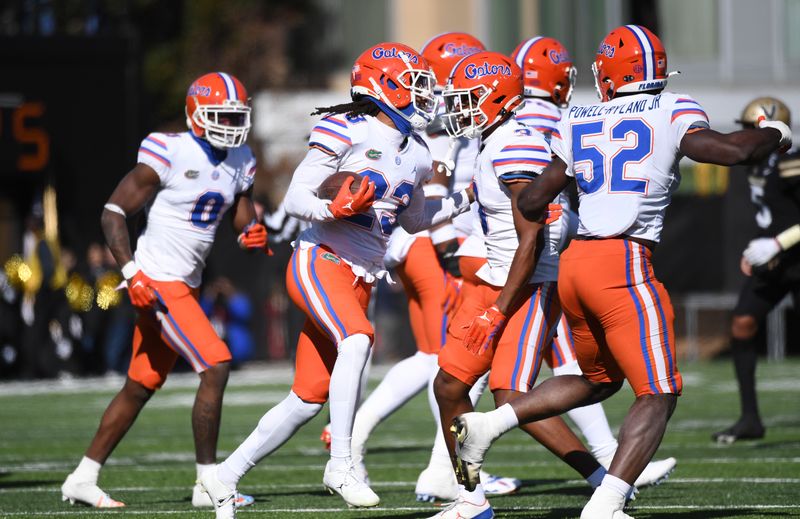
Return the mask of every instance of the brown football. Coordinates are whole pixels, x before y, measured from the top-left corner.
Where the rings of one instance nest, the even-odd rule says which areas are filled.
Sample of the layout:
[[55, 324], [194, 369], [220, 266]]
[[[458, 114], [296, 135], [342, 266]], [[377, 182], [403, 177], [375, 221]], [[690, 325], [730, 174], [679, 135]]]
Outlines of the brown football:
[[338, 171], [325, 179], [319, 186], [317, 192], [318, 198], [333, 201], [345, 180], [350, 177], [354, 177], [355, 179], [351, 186], [351, 193], [356, 193], [362, 181], [363, 177], [355, 173], [342, 171]]

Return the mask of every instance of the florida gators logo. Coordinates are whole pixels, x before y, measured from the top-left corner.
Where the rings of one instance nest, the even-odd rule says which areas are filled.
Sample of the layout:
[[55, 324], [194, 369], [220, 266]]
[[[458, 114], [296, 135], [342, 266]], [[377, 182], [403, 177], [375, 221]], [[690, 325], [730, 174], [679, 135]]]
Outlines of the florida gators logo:
[[489, 75], [496, 75], [511, 76], [511, 68], [507, 65], [491, 65], [485, 61], [482, 65], [478, 65], [471, 63], [465, 67], [465, 75], [467, 79], [471, 79], [480, 78]]
[[395, 58], [404, 59], [411, 63], [416, 64], [418, 63], [418, 56], [403, 50], [399, 50], [395, 47], [388, 48], [386, 49], [380, 46], [373, 49], [372, 53], [372, 57], [377, 60]]
[[558, 64], [572, 61], [567, 51], [563, 50], [559, 51], [555, 49], [549, 51], [549, 57], [552, 63], [558, 65]]
[[470, 46], [466, 44], [457, 45], [452, 43], [447, 43], [444, 47], [444, 52], [451, 56], [458, 56], [465, 57], [482, 51], [483, 49], [474, 46]]
[[211, 88], [207, 86], [201, 85], [192, 85], [189, 89], [187, 95], [190, 96], [202, 96], [207, 97], [211, 95]]
[[613, 58], [615, 53], [615, 46], [610, 45], [603, 41], [598, 49], [597, 54], [604, 55], [609, 58]]

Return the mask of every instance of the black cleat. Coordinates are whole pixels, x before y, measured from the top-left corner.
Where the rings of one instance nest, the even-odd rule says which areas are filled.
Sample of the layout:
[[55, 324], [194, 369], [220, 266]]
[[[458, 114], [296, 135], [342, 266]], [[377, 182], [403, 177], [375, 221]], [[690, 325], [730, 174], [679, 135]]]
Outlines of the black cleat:
[[728, 428], [712, 434], [712, 440], [721, 445], [728, 445], [732, 444], [738, 440], [762, 439], [765, 435], [765, 429], [759, 419], [751, 420], [740, 419], [735, 424]]

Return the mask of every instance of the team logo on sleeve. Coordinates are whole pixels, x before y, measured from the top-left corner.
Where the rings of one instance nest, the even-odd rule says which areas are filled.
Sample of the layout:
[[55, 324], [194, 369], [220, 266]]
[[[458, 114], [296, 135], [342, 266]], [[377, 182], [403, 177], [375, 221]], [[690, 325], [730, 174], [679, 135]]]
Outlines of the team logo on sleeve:
[[218, 180], [220, 176], [220, 173], [216, 170], [214, 170], [211, 175], [212, 180]]
[[374, 149], [370, 149], [365, 152], [365, 157], [371, 160], [378, 160], [382, 157], [382, 152], [378, 150]]
[[186, 170], [184, 174], [185, 178], [190, 179], [195, 179], [199, 177], [199, 171], [197, 170]]
[[329, 252], [324, 252], [321, 256], [322, 259], [332, 262], [338, 265], [339, 265], [341, 261], [338, 257], [333, 254]]

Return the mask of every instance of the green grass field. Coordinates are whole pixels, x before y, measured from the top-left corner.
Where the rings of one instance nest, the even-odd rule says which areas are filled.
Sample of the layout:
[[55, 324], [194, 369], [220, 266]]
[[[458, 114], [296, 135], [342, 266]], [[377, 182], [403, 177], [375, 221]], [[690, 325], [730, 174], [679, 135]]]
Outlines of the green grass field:
[[[150, 403], [101, 474], [100, 486], [129, 506], [109, 513], [62, 503], [59, 487], [85, 450], [106, 404], [122, 381], [117, 379], [0, 385], [0, 517], [213, 517], [212, 512], [193, 509], [189, 501], [194, 477], [194, 459], [190, 428], [190, 408], [196, 381], [193, 374], [176, 375]], [[739, 409], [731, 365], [725, 362], [684, 366], [685, 391], [657, 456], [676, 456], [680, 463], [668, 482], [658, 487], [643, 489], [630, 512], [636, 519], [677, 517], [683, 519], [781, 517], [800, 517], [800, 362], [759, 365], [759, 391], [768, 433], [765, 440], [722, 447], [711, 444], [708, 434], [730, 423]], [[321, 480], [326, 454], [318, 438], [326, 412], [322, 413], [274, 455], [265, 460], [242, 480], [241, 490], [256, 496], [257, 504], [239, 513], [244, 517], [387, 517], [416, 518], [434, 515], [436, 507], [415, 502], [413, 492], [416, 477], [427, 461], [434, 427], [425, 399], [420, 395], [375, 430], [367, 461], [374, 487], [383, 500], [380, 509], [350, 512], [341, 500], [322, 490]], [[514, 431], [496, 443], [485, 466], [490, 472], [522, 478], [526, 485], [515, 495], [492, 499], [498, 517], [575, 518], [591, 492], [575, 473], [519, 431]], [[231, 451], [251, 430], [266, 409], [284, 396], [291, 376], [290, 367], [267, 366], [234, 373], [227, 393], [220, 447], [221, 455]], [[627, 387], [605, 405], [612, 426], [617, 429], [633, 395]]]

